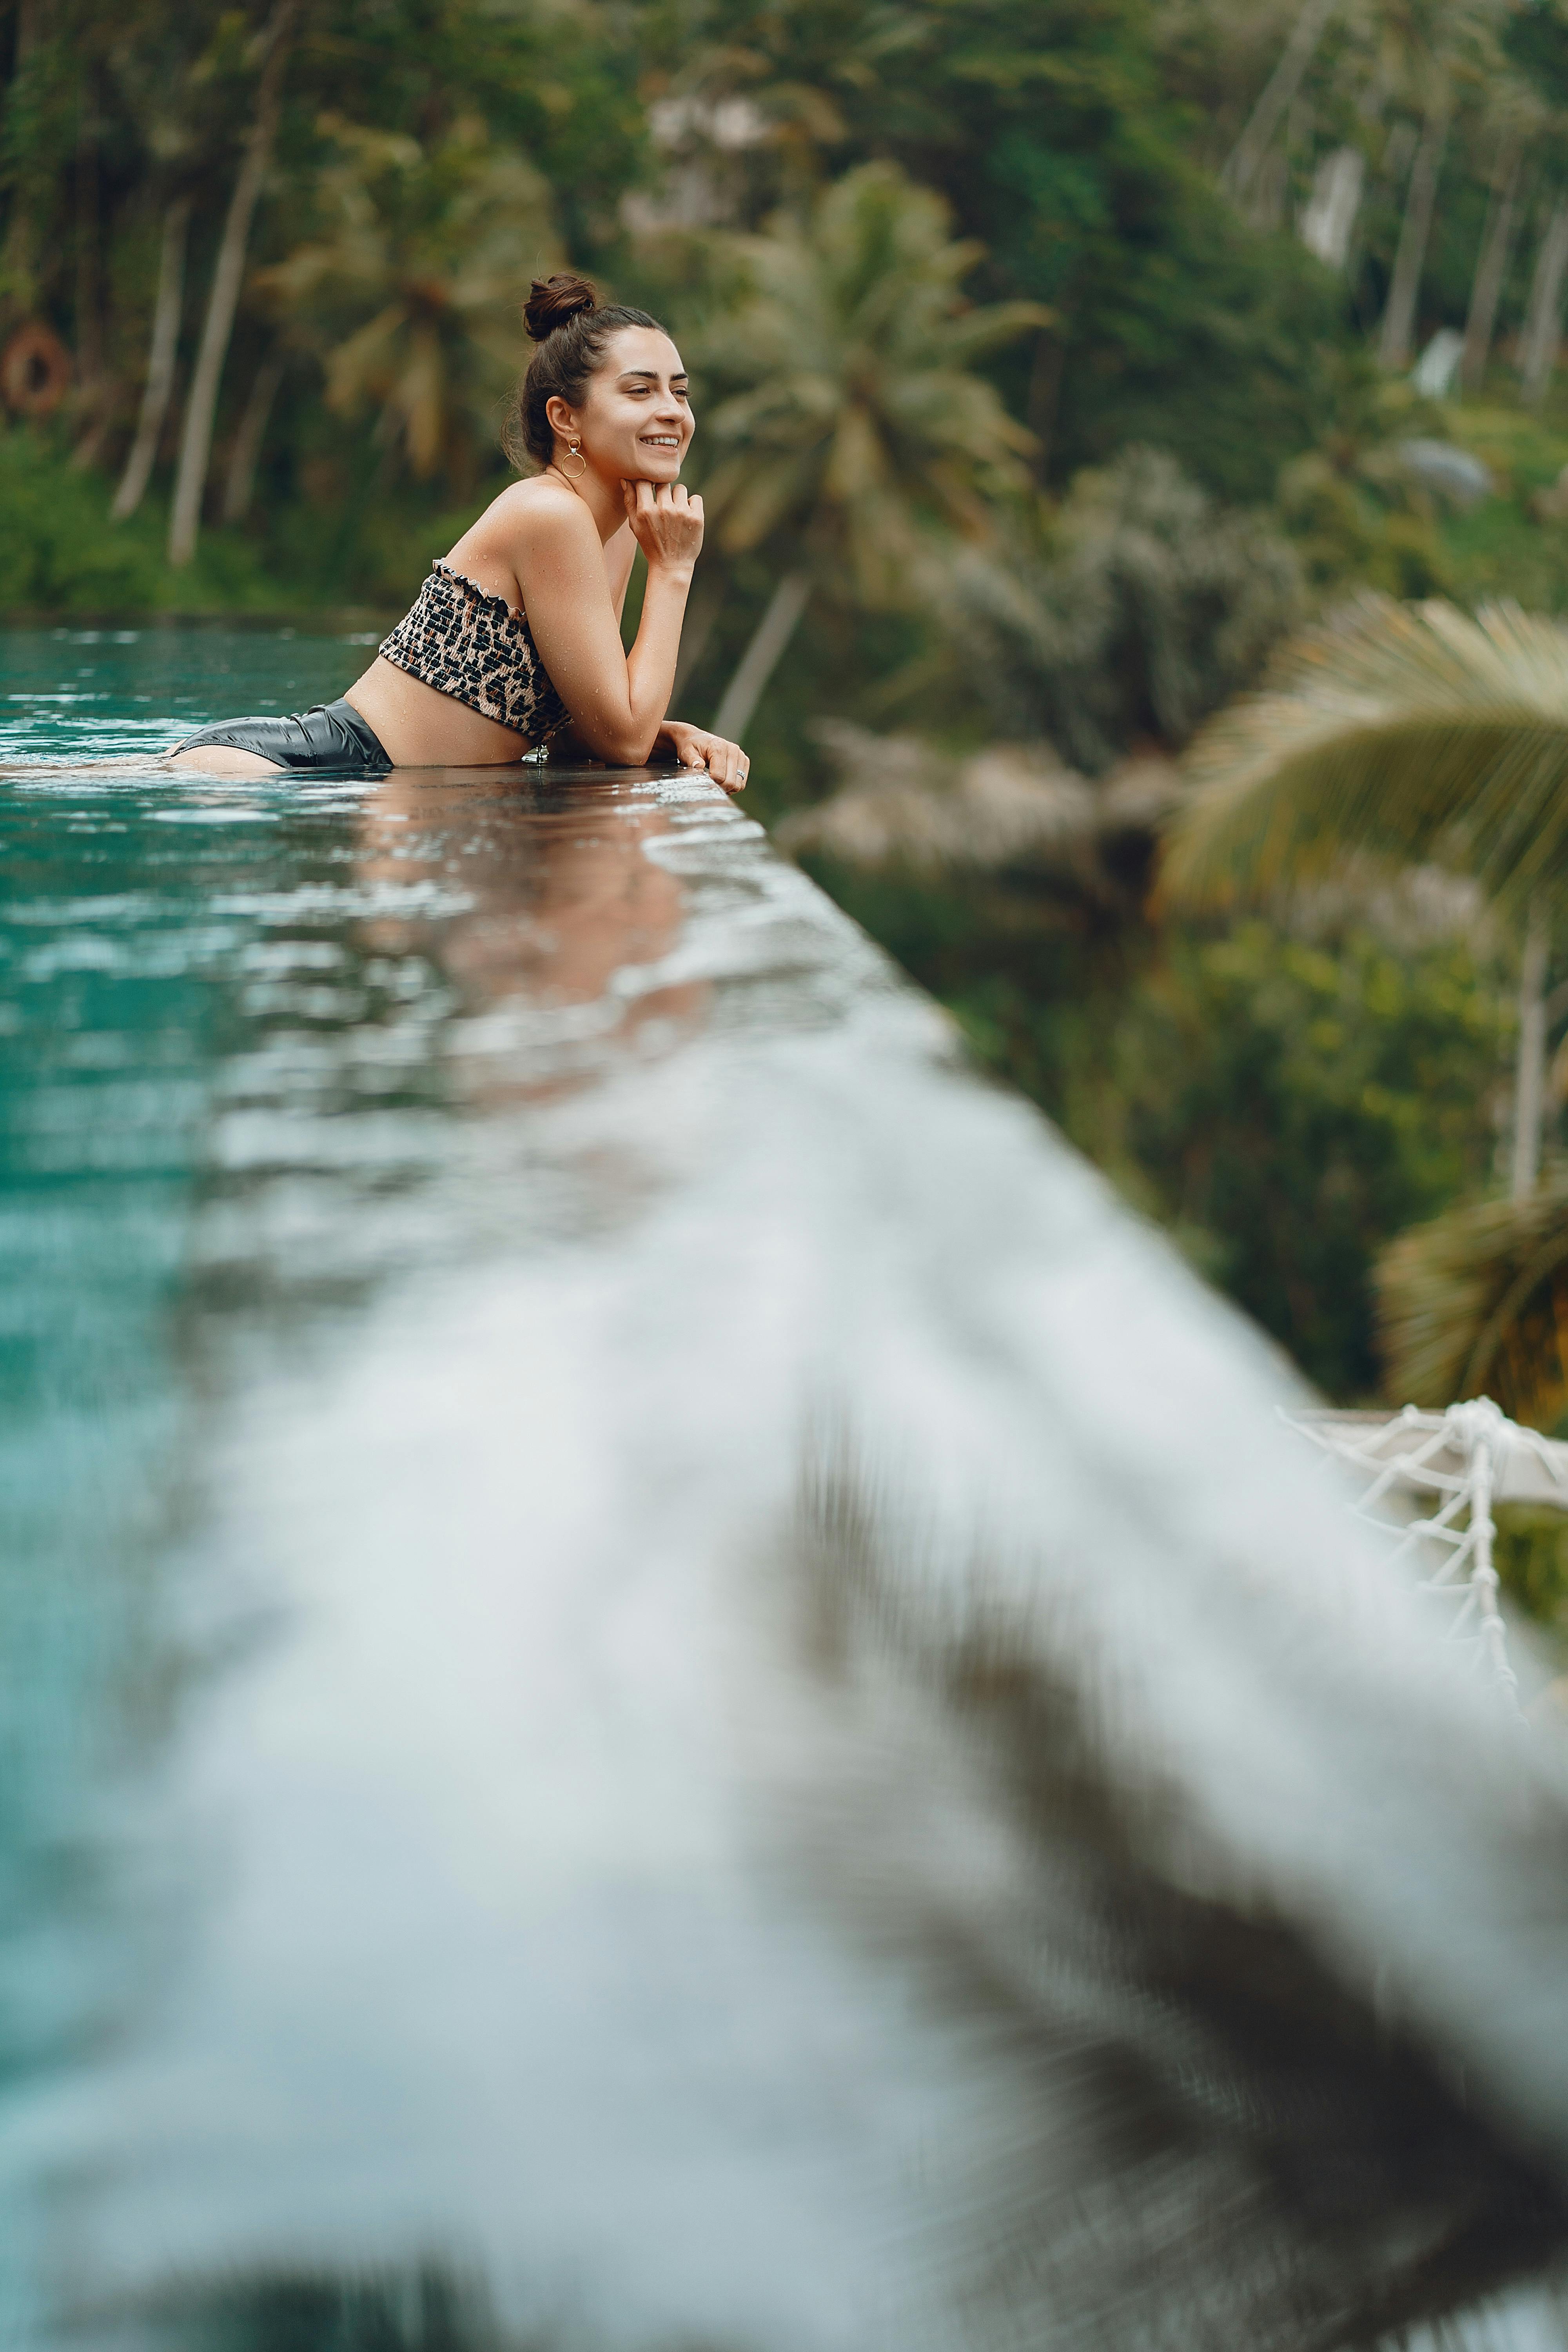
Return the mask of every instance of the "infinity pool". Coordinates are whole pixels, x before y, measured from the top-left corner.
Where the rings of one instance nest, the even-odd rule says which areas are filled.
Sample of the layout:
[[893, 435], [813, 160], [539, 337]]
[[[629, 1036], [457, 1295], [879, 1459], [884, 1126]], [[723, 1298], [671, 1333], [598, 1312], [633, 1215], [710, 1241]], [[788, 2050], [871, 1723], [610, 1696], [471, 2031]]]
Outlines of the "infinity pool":
[[226, 783], [136, 764], [205, 718], [330, 698], [364, 658], [356, 643], [259, 631], [18, 632], [4, 638], [0, 963], [4, 2070], [0, 2313], [17, 2347], [798, 2351], [1287, 2352], [1384, 2342], [1467, 2308], [1458, 2342], [1538, 2352], [1564, 2342], [1549, 2272], [1568, 2233], [1568, 1773], [1453, 1674], [1275, 1419], [1287, 1375], [1028, 1109], [968, 1073], [945, 1022], [721, 793], [676, 775], [406, 770], [380, 782]]

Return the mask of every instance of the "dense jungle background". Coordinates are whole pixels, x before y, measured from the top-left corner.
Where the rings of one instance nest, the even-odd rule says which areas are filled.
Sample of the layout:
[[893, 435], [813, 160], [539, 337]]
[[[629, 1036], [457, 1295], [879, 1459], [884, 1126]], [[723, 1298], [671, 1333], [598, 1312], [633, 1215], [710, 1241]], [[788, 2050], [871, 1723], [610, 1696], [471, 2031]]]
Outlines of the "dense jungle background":
[[[529, 277], [568, 261], [670, 321], [692, 366], [710, 538], [689, 622], [677, 710], [746, 736], [755, 812], [952, 1013], [983, 1058], [1025, 1090], [1338, 1401], [1486, 1385], [1507, 1363], [1464, 1346], [1521, 1265], [1498, 1203], [1528, 1199], [1551, 1247], [1568, 1209], [1557, 1160], [1563, 1057], [1549, 908], [1535, 931], [1449, 862], [1345, 859], [1226, 907], [1190, 907], [1159, 884], [1160, 836], [1184, 793], [1183, 747], [1297, 632], [1359, 594], [1568, 608], [1568, 386], [1557, 363], [1568, 260], [1568, 8], [1555, 0], [8, 0], [0, 179], [0, 610], [67, 621], [247, 612], [360, 630], [404, 610], [427, 564], [505, 478], [497, 426], [526, 352], [518, 310]], [[1503, 1400], [1549, 1427], [1564, 1405], [1552, 1293], [1530, 1282], [1535, 1370]], [[1399, 1340], [1410, 1285], [1461, 1333], [1436, 1360]], [[1542, 1075], [1521, 1112], [1520, 1003]]]

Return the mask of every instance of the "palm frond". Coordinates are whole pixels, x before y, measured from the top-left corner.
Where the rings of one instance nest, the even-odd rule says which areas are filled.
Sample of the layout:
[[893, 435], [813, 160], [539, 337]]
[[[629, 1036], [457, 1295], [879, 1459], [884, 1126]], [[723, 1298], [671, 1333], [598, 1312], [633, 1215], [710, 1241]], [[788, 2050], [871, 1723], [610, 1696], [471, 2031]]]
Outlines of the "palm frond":
[[1394, 1400], [1436, 1409], [1459, 1398], [1488, 1394], [1519, 1423], [1550, 1430], [1568, 1409], [1568, 1171], [1558, 1171], [1524, 1202], [1496, 1200], [1467, 1204], [1396, 1237], [1383, 1252], [1375, 1273], [1386, 1391]]
[[704, 489], [704, 507], [712, 512], [722, 545], [732, 551], [742, 551], [760, 544], [778, 526], [782, 519], [797, 510], [810, 486], [813, 469], [804, 455], [787, 449], [776, 455], [732, 460], [718, 468]]
[[1471, 617], [1437, 600], [1414, 608], [1366, 594], [1338, 619], [1300, 635], [1279, 661], [1266, 688], [1223, 710], [1195, 740], [1185, 762], [1192, 793], [1171, 835], [1163, 876], [1167, 895], [1185, 904], [1218, 904], [1291, 877], [1323, 871], [1345, 847], [1441, 863], [1475, 874], [1491, 897], [1508, 900], [1568, 879], [1568, 626], [1501, 604]]
[[403, 304], [394, 301], [329, 354], [327, 364], [327, 405], [339, 413], [352, 413], [365, 399], [384, 395], [393, 377], [397, 338], [406, 320]]
[[964, 365], [1015, 341], [1026, 331], [1054, 325], [1058, 315], [1047, 306], [1026, 300], [1010, 300], [971, 310], [945, 321], [941, 331], [941, 342], [949, 363]]

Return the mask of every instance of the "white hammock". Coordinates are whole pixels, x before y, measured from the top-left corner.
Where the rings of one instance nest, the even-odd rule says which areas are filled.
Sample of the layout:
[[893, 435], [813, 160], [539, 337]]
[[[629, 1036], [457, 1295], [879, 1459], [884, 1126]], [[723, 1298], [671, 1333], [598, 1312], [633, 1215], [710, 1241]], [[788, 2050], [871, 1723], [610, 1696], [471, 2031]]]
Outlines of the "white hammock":
[[1472, 1648], [1478, 1668], [1517, 1706], [1517, 1682], [1508, 1657], [1506, 1630], [1498, 1604], [1499, 1580], [1493, 1559], [1495, 1504], [1525, 1502], [1568, 1512], [1568, 1446], [1517, 1426], [1488, 1398], [1454, 1404], [1439, 1414], [1407, 1406], [1394, 1417], [1375, 1412], [1321, 1412], [1283, 1415], [1289, 1426], [1357, 1476], [1351, 1505], [1356, 1517], [1387, 1543], [1393, 1559], [1447, 1612], [1447, 1637]]

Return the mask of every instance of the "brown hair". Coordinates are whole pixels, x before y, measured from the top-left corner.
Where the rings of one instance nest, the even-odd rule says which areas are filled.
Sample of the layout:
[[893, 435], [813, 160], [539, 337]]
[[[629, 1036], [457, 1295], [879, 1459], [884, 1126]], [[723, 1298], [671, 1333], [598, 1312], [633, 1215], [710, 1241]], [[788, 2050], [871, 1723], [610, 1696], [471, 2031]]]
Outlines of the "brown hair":
[[611, 336], [627, 326], [664, 331], [659, 321], [637, 308], [599, 304], [595, 288], [577, 275], [560, 271], [544, 280], [534, 279], [522, 314], [527, 331], [538, 347], [517, 391], [501, 432], [502, 447], [511, 463], [521, 467], [525, 456], [546, 467], [553, 456], [554, 435], [545, 411], [548, 401], [557, 395], [573, 407], [582, 405], [590, 379], [602, 363]]

